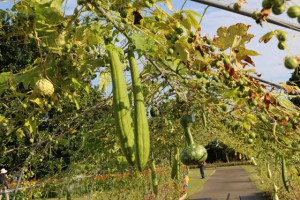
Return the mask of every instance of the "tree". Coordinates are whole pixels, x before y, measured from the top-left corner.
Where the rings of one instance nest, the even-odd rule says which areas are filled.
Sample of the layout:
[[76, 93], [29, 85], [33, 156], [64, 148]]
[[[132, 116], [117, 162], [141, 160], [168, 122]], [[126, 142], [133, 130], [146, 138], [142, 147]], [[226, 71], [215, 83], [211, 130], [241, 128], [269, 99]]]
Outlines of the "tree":
[[[299, 79], [299, 73], [297, 68], [292, 74], [291, 78], [288, 80], [287, 84], [299, 87], [300, 86]], [[300, 101], [298, 97], [295, 97], [290, 99], [296, 106], [300, 106]]]
[[34, 60], [38, 57], [38, 50], [34, 40], [31, 39], [27, 36], [21, 34], [15, 35], [21, 28], [27, 28], [24, 26], [30, 26], [30, 24], [33, 19], [29, 15], [28, 20], [26, 15], [21, 15], [16, 17], [17, 20], [14, 20], [8, 12], [0, 10], [1, 23], [0, 28], [1, 26], [0, 33], [0, 72], [8, 72], [17, 73], [32, 64]]

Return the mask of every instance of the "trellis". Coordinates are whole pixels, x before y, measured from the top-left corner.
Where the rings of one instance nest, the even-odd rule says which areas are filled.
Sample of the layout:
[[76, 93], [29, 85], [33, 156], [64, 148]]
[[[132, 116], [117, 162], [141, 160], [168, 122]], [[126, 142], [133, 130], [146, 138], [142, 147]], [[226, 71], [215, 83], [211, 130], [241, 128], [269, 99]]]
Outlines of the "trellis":
[[[252, 18], [252, 13], [258, 10], [256, 10], [249, 8], [242, 7], [239, 9], [234, 9], [234, 4], [230, 3], [226, 3], [215, 0], [190, 0], [197, 3], [199, 3], [204, 4], [210, 6], [224, 10]], [[297, 24], [289, 22], [285, 20], [281, 20], [281, 19], [274, 17], [270, 16], [265, 19], [266, 22], [280, 26], [296, 31], [300, 31], [300, 24]], [[284, 89], [281, 85], [256, 77], [252, 75], [247, 75], [259, 81], [267, 84], [280, 89]], [[300, 94], [299, 91], [295, 93]]]
[[[256, 10], [248, 8], [244, 8], [243, 6], [239, 9], [238, 10], [234, 9], [234, 4], [226, 3], [221, 2], [216, 0], [190, 0], [192, 1], [210, 6], [228, 11], [245, 16], [250, 17], [252, 17], [252, 13], [258, 10]], [[266, 21], [272, 24], [278, 25], [292, 30], [299, 31], [300, 31], [300, 25], [298, 24], [292, 23], [285, 20], [280, 19], [275, 17], [270, 16], [266, 18]]]

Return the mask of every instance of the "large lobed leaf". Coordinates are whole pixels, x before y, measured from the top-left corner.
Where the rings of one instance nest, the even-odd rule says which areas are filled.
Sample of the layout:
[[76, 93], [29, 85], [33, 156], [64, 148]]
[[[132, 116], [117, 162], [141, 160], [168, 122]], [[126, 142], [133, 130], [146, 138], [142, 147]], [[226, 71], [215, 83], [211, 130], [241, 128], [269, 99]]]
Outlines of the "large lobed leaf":
[[227, 28], [228, 27], [220, 27], [217, 31], [217, 36], [215, 39], [214, 44], [217, 48], [218, 46], [222, 52], [223, 51], [229, 48], [244, 47], [245, 44], [250, 42], [250, 40], [255, 36], [252, 34], [248, 34], [247, 32], [250, 26], [242, 23], [238, 23]]

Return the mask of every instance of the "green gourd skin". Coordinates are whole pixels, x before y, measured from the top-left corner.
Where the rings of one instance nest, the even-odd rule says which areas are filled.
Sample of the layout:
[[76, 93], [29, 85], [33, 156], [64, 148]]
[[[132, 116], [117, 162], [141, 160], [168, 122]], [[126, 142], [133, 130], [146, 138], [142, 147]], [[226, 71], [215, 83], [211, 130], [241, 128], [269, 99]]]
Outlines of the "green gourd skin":
[[187, 145], [189, 146], [193, 144], [194, 144], [194, 140], [191, 132], [191, 127], [185, 127], [184, 129], [186, 141], [187, 141]]
[[153, 159], [151, 162], [150, 169], [151, 167], [152, 178], [152, 182], [153, 190], [155, 195], [158, 195], [158, 181], [156, 171], [155, 161]]
[[289, 187], [289, 183], [288, 178], [286, 172], [287, 174], [286, 169], [286, 162], [284, 157], [282, 157], [282, 178], [285, 189], [289, 192], [290, 191]]
[[189, 146], [193, 144], [194, 144], [194, 140], [191, 132], [192, 122], [193, 124], [192, 120], [192, 116], [190, 115], [185, 115], [181, 117], [180, 122], [184, 130], [186, 142], [187, 142], [187, 146]]
[[129, 164], [134, 165], [135, 161], [134, 136], [134, 132], [132, 126], [133, 122], [131, 115], [131, 108], [127, 91], [126, 83], [124, 75], [121, 60], [120, 62], [119, 52], [117, 48], [111, 45], [107, 49], [109, 54], [112, 80], [113, 99], [114, 109], [114, 114], [115, 118], [116, 128], [120, 142], [121, 148]]
[[188, 165], [193, 165], [198, 164], [202, 161], [205, 161], [207, 158], [207, 151], [204, 146], [196, 144], [195, 143], [191, 132], [192, 122], [192, 116], [190, 115], [185, 115], [181, 117], [180, 122], [184, 129], [185, 136], [185, 140], [187, 144], [187, 146], [181, 151], [180, 155], [180, 159], [183, 164]]
[[172, 179], [179, 180], [180, 178], [180, 155], [179, 148], [177, 147], [175, 147], [175, 153], [172, 166], [171, 177]]
[[136, 162], [137, 166], [140, 171], [144, 169], [147, 164], [149, 158], [150, 150], [150, 142], [149, 127], [147, 118], [147, 114], [144, 102], [144, 99], [142, 91], [142, 87], [139, 74], [138, 68], [134, 54], [133, 50], [130, 46], [128, 49], [128, 58], [130, 66], [132, 82], [133, 89], [134, 103], [134, 134], [135, 142]]

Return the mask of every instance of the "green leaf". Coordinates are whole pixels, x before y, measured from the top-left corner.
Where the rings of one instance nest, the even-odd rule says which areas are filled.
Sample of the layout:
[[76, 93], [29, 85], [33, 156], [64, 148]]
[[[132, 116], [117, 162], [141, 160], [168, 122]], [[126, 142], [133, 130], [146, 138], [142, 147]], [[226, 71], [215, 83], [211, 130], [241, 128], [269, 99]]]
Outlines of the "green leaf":
[[207, 103], [210, 103], [219, 104], [219, 99], [216, 97], [210, 97], [207, 101]]
[[177, 57], [184, 62], [187, 62], [189, 58], [189, 53], [185, 47], [185, 42], [181, 40], [177, 42], [176, 41], [175, 52], [176, 57]]
[[93, 24], [89, 27], [91, 28], [86, 28], [83, 32], [83, 36], [84, 40], [88, 42], [90, 45], [94, 44], [98, 44], [102, 42], [102, 38], [101, 35], [103, 35], [102, 31], [100, 31], [100, 26], [97, 24]]
[[79, 86], [80, 88], [81, 84], [78, 80], [73, 77], [72, 78], [72, 82], [78, 86]]
[[77, 110], [81, 109], [80, 108], [80, 106], [78, 100], [74, 97], [73, 96], [73, 100], [75, 104]]
[[52, 3], [51, 1], [50, 6], [59, 10], [61, 10], [63, 2], [65, 1], [63, 0], [52, 0]]
[[0, 91], [7, 88], [9, 86], [8, 84], [8, 80], [12, 79], [14, 76], [11, 72], [3, 72], [5, 73], [1, 73], [0, 76]]
[[131, 37], [134, 41], [134, 42], [136, 49], [144, 51], [148, 51], [149, 50], [155, 45], [155, 41], [150, 37], [145, 37], [145, 35], [141, 33], [133, 33]]
[[111, 77], [110, 71], [108, 70], [104, 70], [106, 71], [102, 71], [99, 76], [99, 90], [103, 91], [107, 91], [108, 87], [110, 83]]

